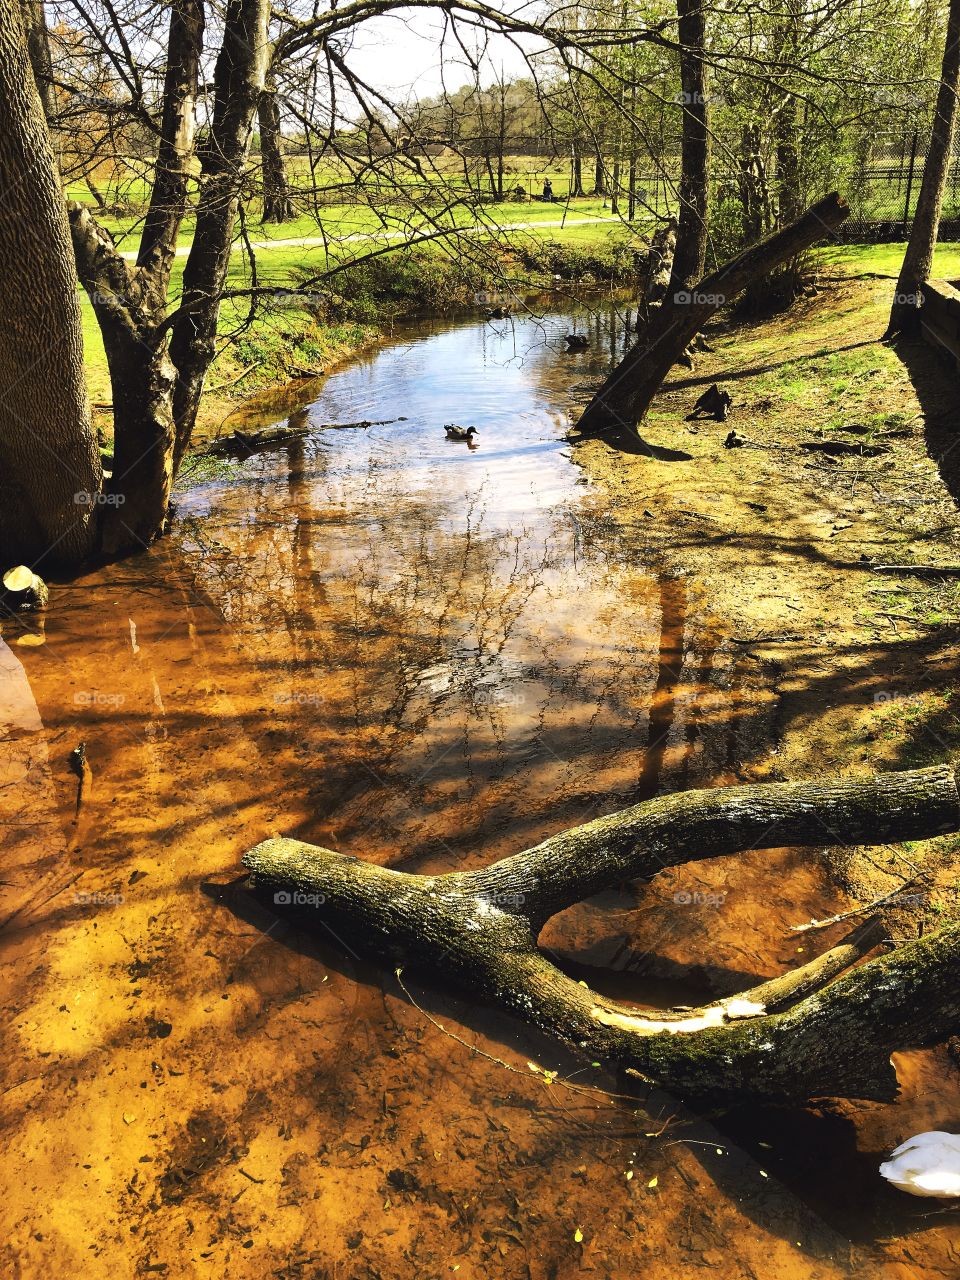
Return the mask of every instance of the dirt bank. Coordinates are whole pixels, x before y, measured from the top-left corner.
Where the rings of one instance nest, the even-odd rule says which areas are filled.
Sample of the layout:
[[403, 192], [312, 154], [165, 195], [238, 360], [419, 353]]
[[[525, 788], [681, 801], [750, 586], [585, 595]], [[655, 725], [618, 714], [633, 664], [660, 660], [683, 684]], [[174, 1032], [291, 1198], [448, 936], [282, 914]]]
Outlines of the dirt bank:
[[[757, 780], [893, 768], [945, 758], [960, 746], [955, 684], [960, 656], [960, 578], [876, 573], [868, 563], [960, 566], [960, 382], [920, 343], [891, 348], [880, 343], [890, 289], [885, 280], [837, 282], [776, 320], [745, 325], [717, 324], [709, 335], [713, 351], [699, 356], [695, 371], [675, 369], [646, 422], [643, 436], [652, 444], [690, 456], [686, 461], [664, 461], [617, 451], [595, 440], [575, 448], [596, 490], [596, 521], [612, 522], [639, 559], [655, 557], [689, 579], [777, 704], [767, 756], [739, 761], [736, 776]], [[867, 900], [913, 878], [917, 869], [904, 851], [874, 851], [834, 861], [845, 885]], [[938, 864], [925, 893], [921, 915], [929, 922], [957, 908], [955, 840], [938, 842]], [[731, 392], [734, 406], [727, 422], [686, 419], [700, 393], [715, 381]], [[742, 444], [725, 447], [732, 430]]]

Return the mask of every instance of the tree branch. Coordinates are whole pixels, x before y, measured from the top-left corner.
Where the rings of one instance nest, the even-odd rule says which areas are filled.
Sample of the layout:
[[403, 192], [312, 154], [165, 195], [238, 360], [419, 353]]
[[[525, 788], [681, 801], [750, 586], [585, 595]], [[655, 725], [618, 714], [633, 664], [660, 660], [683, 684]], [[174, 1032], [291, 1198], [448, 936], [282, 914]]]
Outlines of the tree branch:
[[537, 950], [536, 938], [550, 915], [622, 879], [653, 875], [662, 868], [752, 848], [873, 843], [925, 838], [960, 829], [960, 797], [953, 768], [941, 766], [867, 779], [743, 786], [662, 796], [557, 835], [537, 846], [479, 871], [422, 876], [398, 872], [292, 839], [269, 839], [244, 855], [255, 886], [272, 894], [276, 905], [297, 910], [384, 959], [436, 967], [465, 991], [496, 1004], [593, 1058], [607, 1059], [682, 1093], [714, 1097], [749, 1094], [770, 1099], [841, 1095], [887, 1100], [897, 1093], [890, 1052], [947, 1037], [960, 1019], [960, 992], [953, 976], [960, 953], [960, 924], [907, 945], [824, 986], [867, 952], [876, 935], [862, 932], [792, 974], [683, 1015], [640, 1010], [599, 996], [561, 972]]

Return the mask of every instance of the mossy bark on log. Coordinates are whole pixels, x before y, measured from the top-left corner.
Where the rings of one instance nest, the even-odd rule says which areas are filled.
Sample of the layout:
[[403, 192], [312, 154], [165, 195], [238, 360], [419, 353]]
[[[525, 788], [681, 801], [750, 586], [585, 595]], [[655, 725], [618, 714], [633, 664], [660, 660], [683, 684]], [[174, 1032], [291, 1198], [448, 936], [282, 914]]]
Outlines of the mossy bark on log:
[[885, 842], [925, 838], [960, 829], [960, 798], [953, 769], [941, 766], [872, 778], [734, 787], [663, 796], [573, 829], [479, 871], [426, 876], [399, 872], [286, 837], [262, 842], [243, 857], [256, 887], [383, 960], [435, 969], [467, 993], [499, 1006], [593, 1059], [610, 1061], [686, 1096], [796, 1100], [835, 1095], [890, 1101], [898, 1092], [891, 1052], [944, 1039], [960, 1024], [960, 925], [950, 926], [836, 977], [865, 953], [863, 937], [783, 978], [681, 1015], [643, 1010], [601, 997], [551, 964], [537, 949], [537, 935], [551, 915], [619, 880], [652, 876], [661, 868], [753, 849]]

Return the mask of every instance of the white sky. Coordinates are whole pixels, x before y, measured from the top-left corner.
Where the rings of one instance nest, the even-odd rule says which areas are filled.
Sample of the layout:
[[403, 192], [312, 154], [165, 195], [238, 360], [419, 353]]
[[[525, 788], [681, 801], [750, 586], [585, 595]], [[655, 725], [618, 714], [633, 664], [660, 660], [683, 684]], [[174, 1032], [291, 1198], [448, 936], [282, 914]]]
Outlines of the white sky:
[[[441, 49], [443, 26], [441, 15], [418, 10], [375, 19], [363, 24], [355, 38], [349, 61], [350, 66], [372, 86], [392, 97], [407, 94], [421, 98], [437, 94], [443, 87], [452, 90], [473, 79], [457, 40], [448, 36]], [[502, 37], [491, 37], [487, 55], [491, 68], [488, 78], [502, 71], [508, 80], [529, 74], [522, 54], [512, 42]]]

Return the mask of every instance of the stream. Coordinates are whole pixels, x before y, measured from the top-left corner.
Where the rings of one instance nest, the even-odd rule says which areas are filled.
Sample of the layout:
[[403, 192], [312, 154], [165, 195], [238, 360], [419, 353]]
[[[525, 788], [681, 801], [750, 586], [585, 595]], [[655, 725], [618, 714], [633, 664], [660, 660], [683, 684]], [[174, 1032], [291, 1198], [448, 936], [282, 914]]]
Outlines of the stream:
[[[284, 416], [316, 430], [178, 492], [173, 530], [147, 554], [52, 587], [47, 619], [6, 625], [1, 649], [7, 1047], [6, 1142], [23, 1184], [10, 1190], [8, 1246], [26, 1274], [92, 1264], [134, 1274], [368, 1278], [646, 1276], [798, 1277], [951, 1275], [956, 1248], [934, 1214], [881, 1184], [875, 1168], [891, 1145], [920, 1128], [939, 1128], [936, 1054], [903, 1055], [904, 1101], [895, 1107], [837, 1105], [698, 1116], [658, 1091], [641, 1092], [418, 977], [382, 973], [342, 937], [302, 934], [247, 900], [238, 876], [242, 852], [270, 834], [294, 835], [397, 869], [434, 873], [483, 865], [566, 827], [666, 790], [728, 783], [776, 738], [777, 693], [711, 614], [696, 583], [645, 560], [566, 439], [577, 387], [603, 371], [624, 340], [607, 309], [402, 325], [388, 342], [331, 373], [313, 403], [289, 402]], [[667, 871], [648, 885], [622, 884], [550, 921], [542, 943], [564, 968], [599, 989], [642, 1004], [686, 1004], [730, 993], [810, 957], [789, 926], [845, 907], [815, 858], [782, 849]], [[78, 815], [69, 753], [83, 741], [93, 778]], [[563, 340], [573, 325], [591, 336], [590, 350], [570, 355]], [[473, 445], [446, 439], [445, 423], [477, 427]], [[320, 429], [326, 424], [397, 418], [365, 429]], [[223, 430], [278, 418], [235, 414]]]

